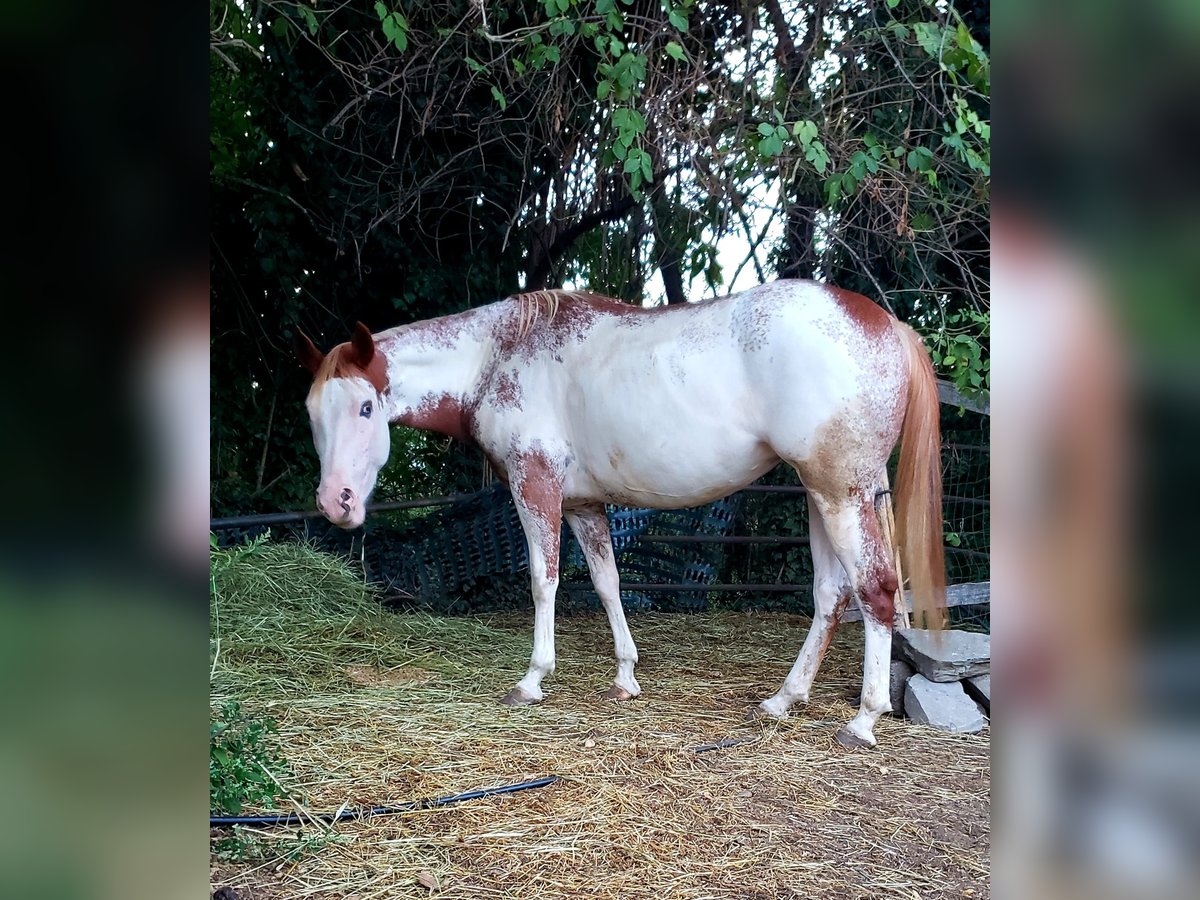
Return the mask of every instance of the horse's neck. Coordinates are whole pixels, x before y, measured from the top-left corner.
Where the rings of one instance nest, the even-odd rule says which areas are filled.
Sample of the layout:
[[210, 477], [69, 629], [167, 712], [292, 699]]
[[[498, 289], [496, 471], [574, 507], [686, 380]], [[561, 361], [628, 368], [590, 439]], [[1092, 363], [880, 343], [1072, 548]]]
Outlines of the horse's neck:
[[403, 326], [381, 336], [380, 345], [387, 359], [389, 381], [392, 386], [393, 418], [417, 407], [430, 396], [463, 399], [473, 394], [482, 371], [493, 351], [492, 330], [488, 325], [488, 318], [494, 314], [488, 306], [463, 313]]

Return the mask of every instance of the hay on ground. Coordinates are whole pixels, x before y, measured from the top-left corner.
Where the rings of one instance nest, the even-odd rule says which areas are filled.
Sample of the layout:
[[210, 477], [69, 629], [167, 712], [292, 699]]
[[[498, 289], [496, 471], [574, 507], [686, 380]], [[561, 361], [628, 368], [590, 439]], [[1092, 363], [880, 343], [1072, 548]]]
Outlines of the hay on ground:
[[[213, 887], [231, 886], [241, 898], [516, 897], [986, 897], [989, 892], [989, 749], [987, 736], [954, 736], [887, 717], [877, 726], [878, 750], [846, 752], [832, 735], [854, 713], [849, 701], [861, 674], [862, 628], [844, 626], [830, 649], [809, 704], [782, 723], [743, 720], [746, 709], [778, 688], [808, 630], [807, 618], [780, 614], [637, 615], [630, 622], [641, 653], [642, 698], [621, 705], [599, 699], [614, 673], [608, 624], [602, 615], [559, 618], [557, 671], [545, 682], [546, 702], [512, 710], [495, 702], [525, 673], [531, 637], [530, 616], [443, 618], [384, 611], [351, 568], [305, 547], [284, 544], [220, 553], [214, 558], [212, 668], [213, 707], [231, 699], [278, 720], [282, 748], [294, 773], [286, 788], [310, 811], [402, 802], [554, 774], [562, 780], [547, 788], [398, 816], [303, 830], [312, 843], [301, 851], [253, 862], [214, 861]], [[732, 738], [752, 740], [702, 755], [690, 748]]]

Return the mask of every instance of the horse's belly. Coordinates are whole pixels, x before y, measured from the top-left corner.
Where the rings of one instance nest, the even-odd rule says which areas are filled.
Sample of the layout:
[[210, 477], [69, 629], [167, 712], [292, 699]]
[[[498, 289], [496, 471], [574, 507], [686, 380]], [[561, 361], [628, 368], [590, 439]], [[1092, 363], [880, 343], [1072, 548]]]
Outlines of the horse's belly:
[[567, 500], [596, 501], [655, 508], [678, 508], [699, 505], [732, 493], [769, 471], [778, 461], [778, 457], [770, 447], [748, 433], [731, 433], [707, 435], [664, 433], [644, 441], [609, 440], [584, 451], [568, 476], [565, 492]]

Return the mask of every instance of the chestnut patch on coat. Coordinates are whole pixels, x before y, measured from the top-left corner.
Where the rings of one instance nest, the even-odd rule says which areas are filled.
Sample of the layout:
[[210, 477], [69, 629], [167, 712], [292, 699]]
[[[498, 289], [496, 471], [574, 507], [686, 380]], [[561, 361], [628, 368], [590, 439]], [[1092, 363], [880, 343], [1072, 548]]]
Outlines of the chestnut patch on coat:
[[882, 336], [890, 328], [891, 314], [881, 306], [863, 295], [836, 287], [826, 286], [826, 290], [830, 293], [846, 315], [858, 324], [867, 336]]
[[614, 318], [621, 322], [632, 324], [647, 317], [679, 311], [680, 308], [655, 307], [649, 308], [632, 305], [610, 297], [585, 291], [546, 290], [514, 295], [505, 301], [512, 308], [495, 331], [501, 349], [506, 354], [528, 360], [543, 352], [556, 357], [563, 346], [584, 341], [596, 320], [600, 318]]
[[852, 592], [848, 585], [838, 597], [831, 613], [831, 625], [825, 630], [820, 650], [817, 656], [818, 661], [824, 656], [833, 640], [837, 627], [840, 623], [843, 615], [849, 604]]
[[559, 534], [562, 517], [562, 483], [565, 461], [552, 457], [539, 444], [534, 447], [511, 454], [509, 468], [512, 489], [521, 504], [538, 523], [538, 532], [536, 538], [546, 560], [546, 577], [552, 580], [558, 578]]
[[385, 393], [389, 385], [387, 370], [386, 355], [378, 346], [365, 367], [359, 364], [358, 355], [350, 342], [345, 342], [334, 347], [325, 357], [314, 379], [314, 386], [322, 384], [332, 378], [362, 378], [368, 381], [381, 396]]
[[424, 396], [418, 406], [401, 414], [396, 421], [410, 427], [435, 431], [462, 441], [471, 441], [469, 424], [461, 401], [447, 393], [439, 394], [430, 393]]
[[517, 375], [517, 370], [503, 371], [496, 375], [492, 385], [492, 394], [497, 408], [503, 408], [522, 409], [523, 393]]

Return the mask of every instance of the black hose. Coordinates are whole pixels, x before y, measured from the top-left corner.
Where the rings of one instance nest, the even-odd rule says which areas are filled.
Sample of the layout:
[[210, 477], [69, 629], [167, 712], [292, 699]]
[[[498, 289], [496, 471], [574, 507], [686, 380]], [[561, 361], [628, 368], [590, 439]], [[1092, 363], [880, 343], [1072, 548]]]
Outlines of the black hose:
[[701, 745], [693, 748], [693, 752], [698, 754], [754, 742], [758, 741], [758, 737], [747, 737], [743, 738], [732, 738], [709, 744]]
[[[346, 809], [336, 813], [313, 814], [307, 817], [297, 813], [267, 815], [233, 816], [210, 816], [210, 827], [228, 827], [236, 825], [293, 825], [315, 820], [331, 824], [337, 822], [435, 808], [490, 796], [510, 793], [549, 786], [559, 780], [557, 776], [547, 776], [539, 779], [507, 785], [486, 788], [438, 798], [428, 798], [396, 806], [381, 806]], [[695, 747], [692, 752], [703, 753], [756, 741], [756, 738], [734, 738]]]
[[394, 806], [382, 806], [345, 809], [336, 813], [314, 814], [310, 816], [296, 813], [268, 815], [234, 816], [210, 816], [210, 827], [227, 827], [235, 825], [293, 825], [314, 820], [330, 823], [435, 808], [494, 795], [505, 794], [548, 786], [559, 780], [557, 776], [549, 776], [525, 782], [486, 788], [438, 798], [428, 798]]

